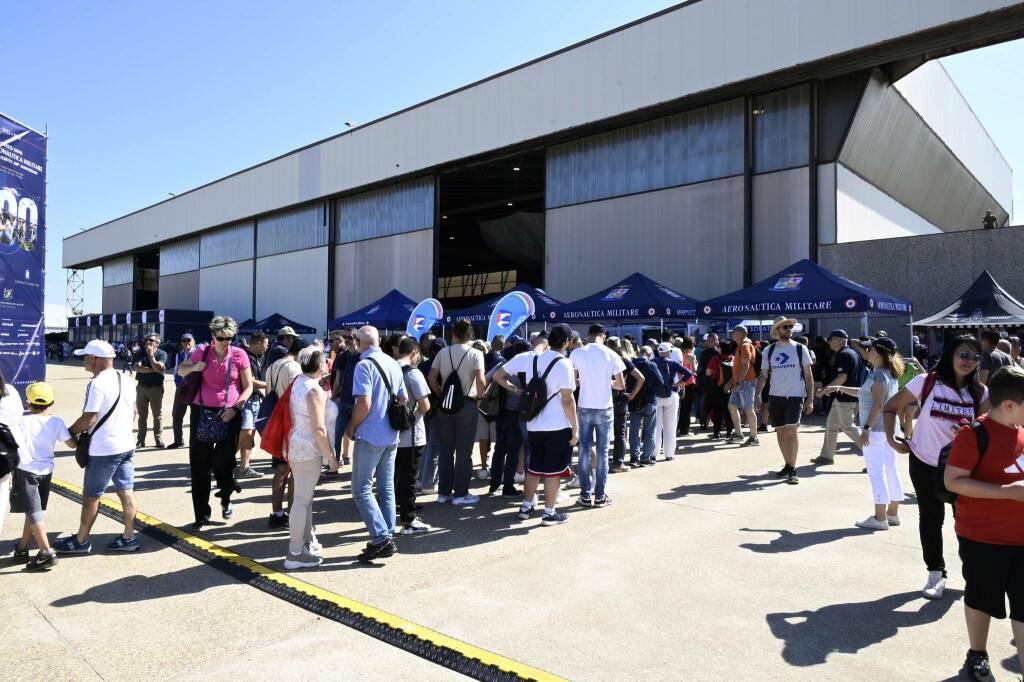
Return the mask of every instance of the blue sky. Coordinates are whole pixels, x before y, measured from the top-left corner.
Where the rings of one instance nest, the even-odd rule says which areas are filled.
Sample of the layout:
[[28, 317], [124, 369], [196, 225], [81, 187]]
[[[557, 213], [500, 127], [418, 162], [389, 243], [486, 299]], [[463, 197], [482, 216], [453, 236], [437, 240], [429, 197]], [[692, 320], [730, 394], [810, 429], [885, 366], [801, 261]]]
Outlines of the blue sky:
[[[308, 143], [343, 130], [345, 121], [365, 122], [674, 4], [662, 1], [522, 0], [512, 3], [446, 0], [439, 2], [279, 2], [245, 1], [95, 4], [82, 2], [26, 3], [4, 9], [8, 25], [18, 27], [17, 70], [7, 78], [2, 110], [31, 126], [49, 129], [47, 303], [64, 304], [66, 275], [60, 266], [60, 238]], [[1024, 142], [1015, 127], [1023, 92], [1005, 89], [1011, 68], [1019, 84], [1024, 59], [1024, 43], [1019, 41], [943, 61], [1012, 167], [1024, 169]], [[100, 310], [100, 270], [87, 272], [86, 311]], [[1024, 186], [1019, 175], [1015, 180], [1016, 204], [1024, 207]]]

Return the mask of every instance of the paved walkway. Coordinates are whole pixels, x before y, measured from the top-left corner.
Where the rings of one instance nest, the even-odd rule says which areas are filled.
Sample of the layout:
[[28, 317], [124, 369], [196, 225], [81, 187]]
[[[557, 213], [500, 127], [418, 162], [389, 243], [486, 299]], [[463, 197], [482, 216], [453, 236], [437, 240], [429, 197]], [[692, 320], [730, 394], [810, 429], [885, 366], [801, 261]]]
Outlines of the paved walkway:
[[[748, 680], [954, 679], [966, 648], [955, 537], [946, 527], [946, 552], [952, 587], [944, 600], [930, 603], [919, 596], [925, 577], [916, 532], [917, 513], [912, 497], [902, 511], [903, 526], [878, 534], [853, 527], [872, 510], [861, 458], [841, 454], [836, 465], [815, 470], [808, 463], [823, 439], [820, 425], [807, 427], [802, 438], [800, 486], [786, 486], [769, 473], [781, 464], [771, 435], [756, 449], [711, 445], [699, 436], [681, 441], [680, 458], [649, 469], [613, 475], [608, 490], [615, 504], [603, 509], [570, 508], [570, 523], [551, 529], [515, 518], [516, 503], [486, 496], [474, 507], [437, 506], [425, 496], [424, 519], [440, 529], [431, 535], [398, 539], [400, 553], [382, 565], [364, 568], [353, 561], [367, 538], [350, 497], [348, 475], [317, 489], [316, 520], [326, 559], [321, 569], [301, 574], [309, 582], [489, 650], [571, 679], [614, 680], [744, 679]], [[240, 678], [385, 679], [400, 673], [413, 680], [448, 679], [451, 672], [260, 592], [157, 542], [144, 539], [145, 549], [134, 555], [70, 557], [47, 575], [28, 575], [1, 561], [0, 622], [0, 666], [16, 680], [39, 676], [40, 669], [19, 654], [24, 651], [51, 661], [48, 673], [58, 679], [200, 678], [223, 672]], [[279, 570], [286, 550], [286, 532], [268, 529], [269, 479], [244, 482], [233, 521], [206, 529], [199, 535]], [[141, 510], [183, 528], [191, 521], [186, 450], [139, 452], [136, 485]], [[49, 367], [60, 414], [70, 420], [81, 403], [85, 372], [72, 364]], [[1000, 679], [1015, 665], [1008, 623], [994, 622], [989, 649]], [[78, 506], [54, 495], [47, 520], [54, 534], [75, 528]], [[80, 485], [81, 474], [69, 453], [59, 458], [56, 476]], [[100, 546], [116, 532], [116, 524], [102, 516], [95, 530]], [[22, 519], [7, 517], [2, 538], [13, 538]]]

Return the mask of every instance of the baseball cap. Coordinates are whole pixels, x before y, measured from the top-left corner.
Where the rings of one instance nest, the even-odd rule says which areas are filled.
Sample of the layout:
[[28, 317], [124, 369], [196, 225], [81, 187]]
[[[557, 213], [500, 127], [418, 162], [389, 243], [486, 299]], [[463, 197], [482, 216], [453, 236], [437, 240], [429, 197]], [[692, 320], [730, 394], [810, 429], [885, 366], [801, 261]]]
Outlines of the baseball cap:
[[840, 338], [846, 340], [850, 339], [846, 331], [842, 329], [836, 329], [829, 332], [828, 339], [836, 338]]
[[115, 358], [116, 354], [112, 346], [108, 342], [101, 340], [95, 339], [88, 342], [85, 348], [75, 350], [73, 354], [79, 357], [89, 355], [102, 358]]
[[561, 323], [554, 325], [548, 333], [548, 340], [551, 345], [557, 348], [562, 347], [572, 336], [573, 330], [566, 324]]
[[278, 335], [279, 337], [284, 336], [299, 337], [291, 326], [285, 326], [279, 329]]
[[543, 330], [538, 332], [531, 334], [529, 342], [532, 345], [536, 345], [542, 341], [546, 342], [548, 339], [548, 332]]
[[882, 349], [891, 355], [897, 352], [897, 345], [890, 337], [879, 337], [863, 343], [864, 348], [869, 348], [874, 347], [877, 349]]
[[54, 403], [54, 395], [52, 387], [48, 384], [44, 382], [37, 382], [31, 384], [26, 387], [26, 397], [29, 404], [40, 406], [48, 406]]
[[607, 335], [606, 328], [602, 324], [596, 323], [591, 325], [588, 331], [588, 336]]
[[181, 341], [189, 340], [194, 342], [195, 340], [194, 336], [190, 333], [186, 333], [181, 335]]
[[671, 352], [672, 348], [671, 344], [667, 342], [662, 342], [657, 346], [657, 350], [659, 353], [667, 353]]

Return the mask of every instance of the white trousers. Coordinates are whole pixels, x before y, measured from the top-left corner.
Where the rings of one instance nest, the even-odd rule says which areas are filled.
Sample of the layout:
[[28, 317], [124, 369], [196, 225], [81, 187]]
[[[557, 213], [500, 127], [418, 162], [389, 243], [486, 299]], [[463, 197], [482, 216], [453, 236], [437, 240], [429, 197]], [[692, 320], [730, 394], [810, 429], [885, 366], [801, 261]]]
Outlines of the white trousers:
[[655, 450], [660, 444], [665, 457], [674, 457], [676, 447], [676, 431], [678, 422], [679, 406], [679, 394], [673, 392], [669, 398], [656, 397], [656, 419]]
[[884, 432], [871, 432], [868, 446], [863, 449], [864, 458], [875, 504], [879, 505], [904, 501], [904, 493], [898, 469], [895, 451], [889, 446]]

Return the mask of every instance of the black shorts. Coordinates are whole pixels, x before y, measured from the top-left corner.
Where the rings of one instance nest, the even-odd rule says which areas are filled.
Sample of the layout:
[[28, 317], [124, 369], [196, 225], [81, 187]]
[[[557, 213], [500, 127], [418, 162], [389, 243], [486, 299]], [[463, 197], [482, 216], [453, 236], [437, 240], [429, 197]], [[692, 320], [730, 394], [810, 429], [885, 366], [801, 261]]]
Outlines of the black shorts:
[[15, 469], [11, 486], [10, 501], [12, 513], [20, 513], [29, 514], [44, 511], [47, 506], [52, 474], [41, 475], [19, 469]]
[[803, 412], [804, 402], [804, 398], [769, 396], [768, 404], [769, 410], [769, 422], [772, 427], [777, 428], [789, 426], [799, 426]]
[[958, 535], [960, 557], [962, 562], [962, 571], [965, 582], [965, 605], [999, 619], [1007, 618], [1006, 601], [1010, 604], [1009, 616], [1013, 620], [1024, 623], [1024, 546], [999, 545], [977, 542]]
[[570, 445], [571, 435], [571, 428], [554, 431], [528, 431], [530, 450], [529, 464], [525, 473], [542, 477], [559, 477], [566, 478], [572, 476], [571, 463], [572, 449]]

